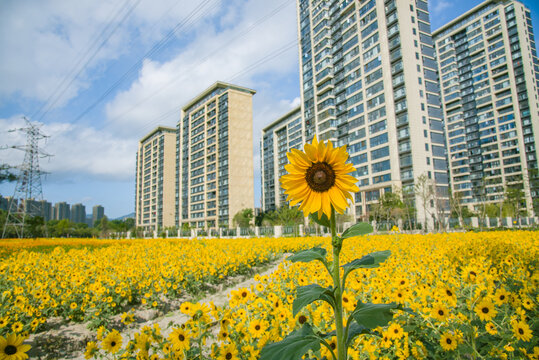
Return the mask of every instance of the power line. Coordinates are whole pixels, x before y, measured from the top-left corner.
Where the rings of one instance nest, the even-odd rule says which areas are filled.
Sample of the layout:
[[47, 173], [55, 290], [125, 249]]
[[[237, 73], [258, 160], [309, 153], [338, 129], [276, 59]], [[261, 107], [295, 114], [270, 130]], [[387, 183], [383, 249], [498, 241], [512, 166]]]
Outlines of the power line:
[[[230, 82], [252, 71], [262, 65], [270, 61], [283, 54], [291, 49], [296, 47], [299, 41], [295, 40], [286, 44], [282, 47], [270, 53], [259, 59], [250, 65], [246, 68], [235, 74], [225, 81]], [[141, 132], [146, 129], [152, 128], [158, 124], [160, 120], [166, 119], [169, 116], [180, 111], [183, 105], [178, 105], [159, 115], [150, 122], [136, 130], [137, 132]], [[103, 127], [104, 129], [110, 125]]]
[[[145, 58], [148, 58], [154, 55], [162, 49], [176, 33], [180, 29], [189, 24], [189, 22], [203, 7], [212, 0], [205, 0], [195, 8], [188, 16], [178, 23], [176, 25], [172, 30], [141, 57], [117, 80], [100, 96], [72, 121], [77, 122], [92, 110], [115, 90], [127, 79], [137, 71], [142, 64]], [[209, 8], [193, 21], [190, 22], [192, 23], [199, 19], [209, 12], [213, 8]], [[217, 1], [213, 5], [214, 8], [218, 3]]]
[[[40, 112], [42, 112], [38, 120], [43, 119], [49, 111], [53, 109], [56, 104], [62, 97], [65, 93], [88, 66], [116, 31], [131, 14], [141, 1], [142, 0], [137, 0], [124, 14], [120, 21], [111, 29], [112, 25], [127, 7], [130, 0], [126, 0], [123, 5], [108, 22], [99, 35], [95, 39], [84, 54], [77, 62], [72, 69], [52, 93], [47, 100], [37, 111], [32, 114], [31, 118], [37, 117]], [[88, 55], [90, 55], [86, 60], [82, 66], [79, 66]]]
[[[216, 54], [220, 53], [225, 48], [235, 41], [246, 35], [255, 28], [270, 18], [274, 16], [284, 8], [293, 2], [286, 0], [277, 7], [276, 9], [260, 18], [248, 27], [240, 32], [240, 33], [234, 36], [225, 43], [211, 52], [195, 64], [175, 77], [150, 95], [146, 97], [121, 114], [112, 119], [116, 120], [120, 119], [144, 103], [148, 101], [178, 81], [185, 78], [190, 73], [194, 70], [199, 67]], [[289, 46], [292, 44], [297, 44], [297, 39], [292, 42], [284, 46]], [[282, 48], [277, 50], [278, 53]]]

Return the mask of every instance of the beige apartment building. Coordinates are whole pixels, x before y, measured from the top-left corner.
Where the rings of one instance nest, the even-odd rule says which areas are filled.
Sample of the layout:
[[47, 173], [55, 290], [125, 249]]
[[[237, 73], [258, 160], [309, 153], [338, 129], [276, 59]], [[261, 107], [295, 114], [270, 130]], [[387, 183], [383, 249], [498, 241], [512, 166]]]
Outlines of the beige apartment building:
[[254, 208], [253, 130], [252, 96], [256, 94], [254, 90], [222, 82], [216, 82], [183, 107], [180, 120], [176, 131], [176, 152], [175, 221], [180, 227], [187, 223], [191, 228], [206, 229], [233, 226], [232, 220], [235, 214], [245, 208]]
[[529, 10], [519, 1], [498, 1], [490, 0], [484, 2], [445, 25], [433, 33], [436, 47], [447, 138], [447, 144], [452, 191], [466, 205], [474, 210], [479, 210], [487, 203], [503, 203], [505, 190], [513, 186], [523, 188], [525, 196], [525, 207], [530, 217], [537, 213], [539, 193], [537, 171], [539, 131], [539, 64]]
[[136, 164], [136, 193], [135, 216], [136, 226], [141, 227], [148, 231], [154, 231], [175, 226], [175, 201], [174, 194], [175, 190], [176, 150], [176, 129], [159, 126], [139, 141]]
[[437, 67], [431, 34], [428, 3], [421, 0], [371, 0], [367, 1], [351, 0], [330, 1], [312, 0], [297, 0], [302, 109], [307, 142], [317, 133], [320, 139], [333, 141], [336, 146], [347, 145], [351, 160], [357, 170], [353, 175], [358, 178], [360, 191], [356, 195], [353, 210], [356, 219], [368, 219], [372, 214], [372, 208], [384, 193], [398, 190], [410, 194], [408, 198], [417, 210], [417, 221], [432, 220], [440, 206], [447, 207], [447, 201], [436, 202], [431, 199], [423, 204], [423, 198], [413, 191], [418, 177], [425, 176], [436, 190], [439, 199], [447, 199], [448, 178], [443, 121], [437, 75]]

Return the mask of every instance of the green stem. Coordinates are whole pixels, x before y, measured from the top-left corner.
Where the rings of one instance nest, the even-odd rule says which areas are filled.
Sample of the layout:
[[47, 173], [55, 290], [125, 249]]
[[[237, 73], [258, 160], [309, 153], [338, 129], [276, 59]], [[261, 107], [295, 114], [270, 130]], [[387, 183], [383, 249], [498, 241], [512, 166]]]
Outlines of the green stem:
[[343, 316], [342, 297], [342, 290], [340, 280], [340, 270], [339, 259], [342, 241], [336, 234], [336, 228], [335, 211], [333, 207], [332, 208], [330, 223], [332, 236], [333, 256], [332, 274], [334, 286], [335, 308], [335, 319], [337, 343], [337, 356], [338, 360], [346, 360], [346, 340], [344, 337]]

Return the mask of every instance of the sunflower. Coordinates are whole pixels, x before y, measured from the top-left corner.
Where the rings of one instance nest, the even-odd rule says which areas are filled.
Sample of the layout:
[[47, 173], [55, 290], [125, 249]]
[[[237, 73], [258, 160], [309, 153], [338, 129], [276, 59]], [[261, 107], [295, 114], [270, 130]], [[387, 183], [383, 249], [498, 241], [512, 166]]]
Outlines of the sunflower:
[[122, 343], [122, 337], [120, 333], [116, 330], [112, 330], [103, 340], [102, 345], [103, 349], [111, 353], [116, 353], [120, 350]]
[[179, 328], [175, 328], [169, 336], [168, 338], [171, 343], [176, 350], [188, 350], [190, 346], [190, 337], [188, 333], [183, 329]]
[[449, 332], [445, 332], [441, 337], [440, 342], [441, 347], [446, 351], [454, 350], [456, 349], [458, 345], [457, 338]]
[[444, 321], [448, 318], [449, 312], [445, 305], [439, 303], [434, 306], [431, 313], [431, 316], [436, 319], [440, 321]]
[[509, 294], [505, 289], [501, 288], [499, 288], [496, 292], [494, 298], [497, 305], [500, 306], [504, 303], [508, 301]]
[[512, 328], [514, 336], [518, 339], [527, 342], [532, 339], [532, 332], [528, 325], [525, 322], [521, 321], [513, 321], [512, 324]]
[[89, 342], [88, 342], [86, 347], [85, 354], [84, 352], [85, 359], [89, 359], [93, 357], [94, 355], [98, 350], [99, 349], [96, 343], [96, 342], [91, 341]]
[[250, 334], [253, 338], [257, 338], [261, 337], [266, 330], [268, 326], [267, 322], [263, 321], [259, 319], [255, 319], [250, 323], [249, 328]]
[[489, 334], [494, 335], [496, 335], [497, 334], [497, 330], [494, 323], [490, 322], [489, 322], [485, 325], [485, 329]]
[[494, 306], [494, 305], [491, 300], [484, 298], [486, 299], [483, 299], [476, 305], [475, 310], [476, 313], [479, 318], [484, 321], [489, 321], [495, 317], [497, 313], [497, 311]]
[[9, 317], [7, 316], [0, 318], [0, 328], [2, 328], [8, 325], [9, 321]]
[[356, 185], [357, 179], [347, 174], [355, 170], [352, 164], [344, 164], [348, 157], [345, 147], [334, 148], [330, 140], [325, 144], [321, 142], [314, 136], [312, 144], [304, 144], [304, 152], [293, 148], [287, 155], [290, 163], [284, 167], [289, 172], [280, 179], [291, 206], [301, 203], [299, 209], [307, 215], [317, 212], [320, 219], [323, 213], [329, 218], [331, 217], [331, 208], [342, 214], [347, 206], [347, 198], [352, 200], [351, 192], [360, 191]]
[[238, 350], [234, 344], [225, 344], [224, 346], [220, 348], [220, 355], [218, 359], [221, 360], [239, 360], [238, 354]]
[[12, 330], [17, 333], [21, 332], [23, 328], [23, 324], [19, 321], [17, 322], [15, 322], [12, 326]]
[[332, 352], [335, 353], [337, 348], [337, 341], [336, 337], [332, 337], [327, 343], [329, 346], [329, 348], [325, 346], [321, 348], [321, 354], [323, 358], [330, 359], [332, 356]]
[[403, 337], [404, 335], [404, 331], [402, 327], [398, 324], [397, 323], [393, 323], [388, 327], [387, 332], [388, 337], [392, 339], [399, 339]]
[[28, 355], [26, 353], [32, 346], [23, 343], [24, 337], [16, 335], [15, 333], [11, 333], [5, 338], [2, 336], [0, 336], [0, 360], [23, 360], [28, 358]]

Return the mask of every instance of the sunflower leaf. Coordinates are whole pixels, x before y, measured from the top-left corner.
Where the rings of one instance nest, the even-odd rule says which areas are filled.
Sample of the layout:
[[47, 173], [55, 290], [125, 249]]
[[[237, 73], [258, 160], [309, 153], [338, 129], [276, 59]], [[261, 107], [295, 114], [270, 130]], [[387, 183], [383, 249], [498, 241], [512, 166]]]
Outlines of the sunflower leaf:
[[374, 252], [364, 256], [360, 259], [356, 259], [342, 266], [344, 270], [343, 279], [343, 287], [347, 277], [351, 271], [361, 268], [374, 268], [379, 267], [379, 264], [385, 261], [391, 254], [391, 250], [385, 250], [383, 251]]
[[356, 308], [351, 315], [358, 324], [370, 329], [375, 328], [379, 326], [386, 326], [389, 322], [393, 318], [394, 314], [391, 310], [401, 309], [403, 307], [400, 305], [395, 303], [383, 304], [363, 303], [358, 301]]
[[320, 339], [313, 331], [309, 324], [305, 323], [302, 328], [294, 331], [281, 341], [264, 346], [260, 355], [260, 360], [295, 360], [300, 358], [310, 350], [316, 351], [320, 351]]
[[352, 226], [345, 230], [341, 236], [344, 239], [356, 236], [359, 236], [367, 234], [373, 232], [373, 227], [368, 223], [364, 222], [360, 222]]
[[349, 326], [348, 333], [348, 337], [346, 341], [347, 347], [349, 346], [356, 337], [362, 334], [367, 334], [371, 333], [370, 329], [362, 325], [360, 325], [355, 322], [351, 322]]
[[309, 304], [317, 300], [322, 300], [328, 302], [335, 309], [335, 301], [332, 290], [324, 288], [317, 284], [309, 284], [311, 285], [301, 286], [297, 288], [297, 296], [293, 303], [293, 316], [295, 317], [298, 312], [304, 307]]
[[330, 221], [328, 217], [324, 214], [323, 213], [321, 218], [318, 218], [318, 213], [315, 212], [315, 213], [310, 214], [309, 216], [311, 220], [320, 225], [329, 228], [330, 226]]
[[327, 250], [323, 248], [317, 247], [313, 247], [315, 248], [300, 251], [295, 254], [288, 257], [287, 260], [294, 262], [309, 262], [313, 260], [318, 260], [326, 264], [326, 258]]

